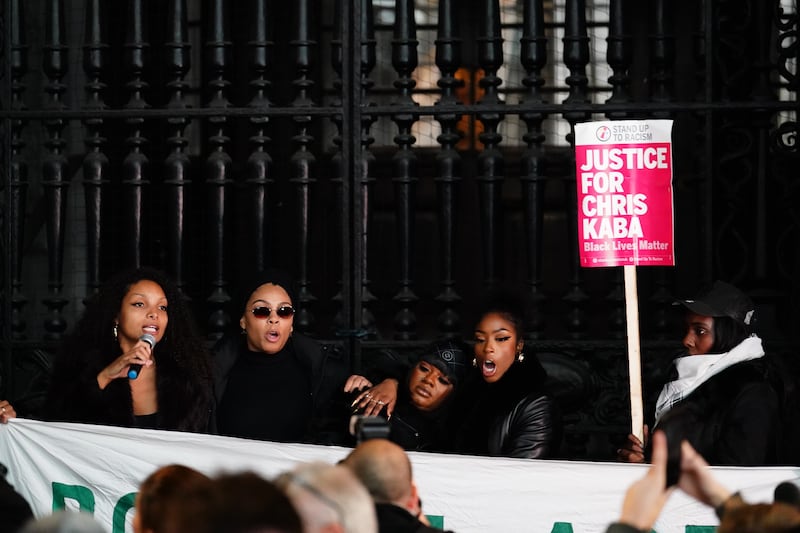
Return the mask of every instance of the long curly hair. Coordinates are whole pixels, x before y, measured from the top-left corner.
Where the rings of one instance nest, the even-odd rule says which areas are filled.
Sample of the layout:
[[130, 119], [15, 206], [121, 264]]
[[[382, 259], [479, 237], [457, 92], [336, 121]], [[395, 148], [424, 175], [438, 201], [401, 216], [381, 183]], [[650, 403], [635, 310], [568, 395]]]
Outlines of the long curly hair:
[[158, 356], [167, 352], [178, 364], [187, 368], [195, 367], [200, 373], [209, 374], [208, 362], [199, 360], [193, 355], [203, 343], [185, 298], [174, 283], [161, 271], [148, 267], [140, 267], [121, 271], [107, 281], [98, 291], [87, 299], [85, 311], [70, 334], [64, 341], [66, 348], [75, 342], [75, 348], [85, 350], [87, 346], [99, 348], [107, 364], [117, 358], [122, 352], [118, 342], [113, 333], [113, 328], [121, 311], [122, 302], [132, 286], [141, 281], [152, 281], [158, 284], [164, 292], [168, 302], [168, 325], [164, 336], [155, 348], [154, 354]]
[[[87, 299], [85, 311], [74, 327], [64, 339], [54, 366], [54, 375], [72, 376], [81, 370], [74, 368], [80, 365], [85, 367], [84, 373], [91, 377], [121, 355], [122, 351], [113, 333], [123, 300], [133, 285], [140, 281], [148, 280], [157, 283], [163, 290], [168, 302], [168, 324], [164, 335], [153, 351], [157, 366], [159, 415], [165, 428], [194, 431], [206, 431], [210, 417], [212, 380], [209, 350], [195, 323], [186, 299], [167, 275], [155, 268], [139, 267], [121, 271], [108, 280], [98, 291]], [[63, 408], [52, 404], [75, 394], [84, 395], [80, 391], [70, 390], [70, 384], [59, 384], [64, 378], [52, 382], [50, 405], [61, 419], [81, 422], [79, 415], [63, 414]]]

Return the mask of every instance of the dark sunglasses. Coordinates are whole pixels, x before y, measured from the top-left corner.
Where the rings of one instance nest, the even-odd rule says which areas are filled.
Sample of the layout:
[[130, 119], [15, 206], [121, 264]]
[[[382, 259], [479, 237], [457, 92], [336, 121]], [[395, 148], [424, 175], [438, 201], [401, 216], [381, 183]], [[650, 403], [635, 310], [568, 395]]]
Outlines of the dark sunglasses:
[[[295, 309], [289, 305], [283, 305], [275, 309], [276, 314], [281, 318], [287, 318], [291, 317], [295, 313]], [[251, 310], [251, 311], [255, 317], [260, 318], [267, 318], [272, 314], [272, 309], [268, 307], [257, 307]]]

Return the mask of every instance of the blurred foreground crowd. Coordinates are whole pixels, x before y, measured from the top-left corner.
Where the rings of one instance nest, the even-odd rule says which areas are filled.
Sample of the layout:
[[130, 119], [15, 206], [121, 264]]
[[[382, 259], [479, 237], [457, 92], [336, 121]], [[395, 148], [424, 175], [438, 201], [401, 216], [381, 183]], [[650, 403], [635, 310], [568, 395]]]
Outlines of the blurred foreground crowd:
[[[434, 533], [441, 530], [431, 526], [422, 508], [422, 499], [415, 484], [408, 455], [400, 446], [386, 439], [374, 438], [361, 442], [337, 464], [319, 462], [301, 463], [271, 479], [250, 471], [220, 473], [212, 478], [185, 465], [173, 464], [158, 468], [140, 484], [133, 511], [133, 533]], [[652, 462], [646, 474], [630, 486], [626, 493], [618, 521], [607, 526], [607, 533], [650, 533], [669, 496], [677, 489], [713, 508], [720, 520], [718, 533], [800, 533], [800, 489], [792, 482], [782, 482], [774, 489], [774, 503], [746, 503], [738, 492], [733, 492], [718, 481], [706, 461], [685, 440], [681, 442], [677, 476], [673, 482], [667, 478], [671, 460], [666, 437], [662, 431], [653, 434]], [[24, 499], [3, 480], [0, 484], [0, 533], [106, 533], [105, 528], [88, 513], [61, 511], [36, 519]]]

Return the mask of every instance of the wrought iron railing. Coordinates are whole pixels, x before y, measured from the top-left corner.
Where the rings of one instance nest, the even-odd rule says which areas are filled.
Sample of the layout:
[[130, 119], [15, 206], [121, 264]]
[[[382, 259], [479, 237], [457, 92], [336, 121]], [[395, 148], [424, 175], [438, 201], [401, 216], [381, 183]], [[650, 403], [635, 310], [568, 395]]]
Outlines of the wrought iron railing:
[[[243, 271], [276, 264], [293, 270], [299, 285], [296, 327], [350, 349], [357, 368], [369, 364], [370, 352], [385, 347], [410, 352], [432, 337], [458, 335], [467, 327], [469, 302], [487, 286], [500, 281], [517, 283], [530, 296], [533, 311], [527, 333], [529, 345], [541, 353], [570, 403], [572, 445], [577, 455], [597, 457], [603, 452], [585, 443], [624, 431], [625, 326], [622, 274], [612, 269], [581, 269], [577, 261], [574, 172], [570, 147], [572, 125], [583, 120], [657, 117], [674, 119], [676, 268], [640, 268], [640, 308], [649, 382], [658, 379], [657, 365], [672, 352], [671, 300], [714, 278], [728, 279], [750, 292], [760, 305], [764, 336], [789, 354], [798, 317], [798, 243], [796, 13], [792, 3], [759, 1], [629, 2], [454, 0], [339, 1], [125, 0], [44, 1], [42, 11], [21, 0], [2, 1], [2, 217], [3, 293], [2, 297], [3, 395], [37, 399], [38, 365], [80, 314], [83, 299], [118, 267], [145, 263], [165, 269], [183, 289], [211, 340], [238, 318], [230, 300]], [[436, 83], [418, 83], [423, 69]], [[418, 32], [436, 37], [421, 43]], [[512, 67], [522, 73], [502, 79]]]

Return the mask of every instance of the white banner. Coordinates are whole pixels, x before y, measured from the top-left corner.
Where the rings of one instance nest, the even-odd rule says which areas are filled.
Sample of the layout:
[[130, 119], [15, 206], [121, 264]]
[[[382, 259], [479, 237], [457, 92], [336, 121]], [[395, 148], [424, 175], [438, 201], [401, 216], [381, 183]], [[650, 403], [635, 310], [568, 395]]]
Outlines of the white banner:
[[[350, 451], [346, 448], [293, 444], [281, 444], [207, 435], [74, 424], [58, 424], [13, 418], [8, 425], [0, 424], [0, 461], [9, 468], [9, 481], [30, 503], [38, 517], [60, 507], [89, 510], [113, 533], [131, 532], [133, 496], [144, 478], [161, 465], [181, 463], [213, 476], [222, 471], [252, 470], [270, 479], [301, 461], [321, 460], [335, 463]], [[647, 465], [513, 459], [420, 453], [409, 453], [426, 514], [444, 517], [444, 527], [460, 533], [496, 531], [512, 532], [599, 533], [617, 517], [627, 485], [644, 474]], [[721, 481], [733, 489], [741, 490], [748, 502], [772, 501], [772, 491], [779, 482], [799, 477], [800, 471], [786, 467], [766, 468], [714, 468]], [[712, 526], [718, 523], [712, 511], [677, 491], [671, 498], [655, 528], [658, 533], [681, 533], [698, 530], [687, 526]]]

